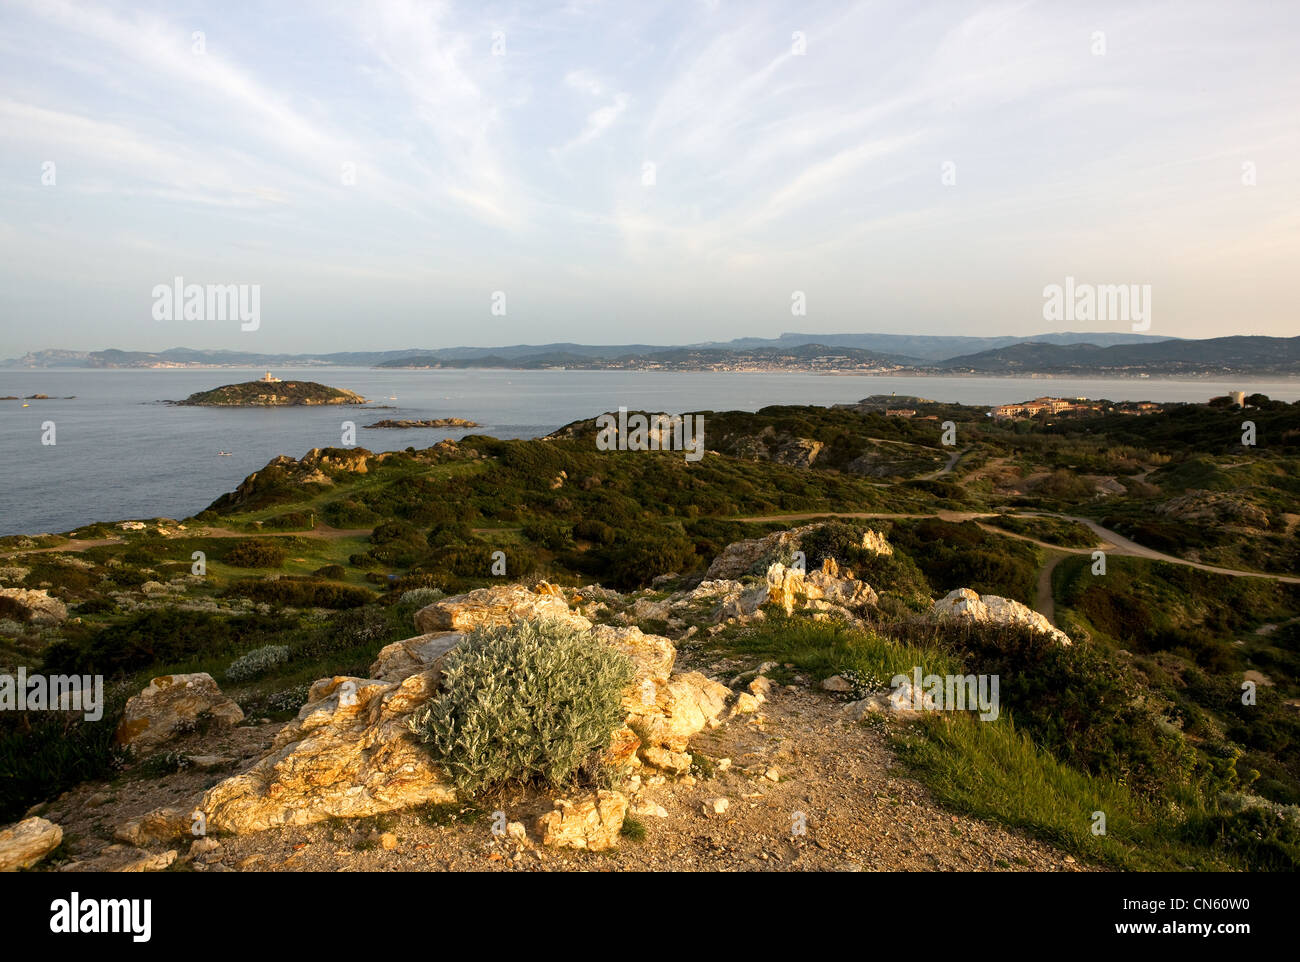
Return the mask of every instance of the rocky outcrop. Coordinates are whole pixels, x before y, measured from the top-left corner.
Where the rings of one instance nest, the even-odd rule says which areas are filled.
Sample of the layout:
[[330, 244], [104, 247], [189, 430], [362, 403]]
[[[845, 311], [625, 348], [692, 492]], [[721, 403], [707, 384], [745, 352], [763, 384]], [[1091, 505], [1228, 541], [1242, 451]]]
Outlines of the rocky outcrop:
[[778, 446], [771, 456], [773, 461], [782, 465], [807, 468], [812, 466], [824, 448], [824, 443], [816, 440], [803, 438], [794, 438]]
[[775, 561], [767, 569], [763, 581], [752, 584], [731, 580], [711, 580], [702, 582], [692, 590], [676, 594], [661, 602], [638, 602], [632, 607], [631, 615], [641, 620], [648, 614], [664, 619], [687, 616], [704, 602], [712, 603], [707, 619], [716, 623], [733, 619], [744, 621], [761, 617], [763, 605], [776, 605], [788, 615], [799, 609], [810, 609], [827, 614], [836, 613], [852, 619], [861, 608], [875, 605], [878, 599], [876, 593], [869, 585], [853, 578], [851, 572], [839, 568], [834, 559], [826, 558], [821, 568], [811, 573]]
[[62, 829], [57, 825], [43, 818], [31, 817], [0, 831], [0, 872], [8, 872], [32, 867], [60, 845], [63, 837]]
[[1071, 645], [1071, 640], [1065, 633], [1054, 627], [1046, 617], [1019, 602], [998, 596], [988, 595], [981, 596], [970, 588], [962, 588], [952, 591], [932, 605], [932, 616], [937, 620], [950, 619], [962, 620], [976, 624], [1027, 628], [1035, 632], [1046, 635], [1063, 645]]
[[[762, 538], [744, 540], [730, 544], [712, 562], [705, 576], [709, 580], [734, 579], [766, 570], [775, 562], [789, 563], [794, 551], [801, 550], [803, 539], [810, 533], [822, 528], [824, 524], [812, 524], [773, 533]], [[861, 543], [862, 548], [877, 554], [892, 554], [893, 550], [883, 535], [873, 530], [866, 530]]]
[[57, 599], [50, 596], [46, 589], [0, 588], [0, 617], [5, 617], [37, 625], [56, 625], [66, 620], [68, 613], [65, 605]]
[[332, 817], [364, 817], [431, 802], [449, 802], [455, 799], [454, 787], [410, 734], [407, 718], [437, 690], [438, 670], [420, 670], [394, 681], [337, 676], [315, 682], [299, 715], [276, 735], [269, 753], [246, 772], [220, 782], [207, 791], [200, 804], [210, 830], [221, 830], [242, 834], [281, 825], [307, 825]]
[[[455, 788], [409, 731], [409, 716], [437, 693], [446, 657], [464, 637], [464, 631], [429, 631], [384, 647], [370, 668], [371, 679], [336, 677], [315, 682], [298, 717], [276, 735], [270, 752], [246, 771], [209, 788], [200, 805], [210, 829], [242, 834], [275, 826], [309, 824], [331, 817], [363, 817], [422, 804], [455, 800]], [[436, 602], [416, 615], [422, 629], [434, 624], [465, 626], [502, 625], [529, 618], [555, 617], [624, 652], [635, 664], [635, 676], [624, 695], [627, 723], [615, 733], [605, 761], [618, 771], [642, 763], [678, 773], [691, 765], [686, 744], [694, 733], [721, 724], [728, 715], [758, 707], [741, 705], [731, 690], [697, 672], [673, 674], [676, 650], [669, 639], [629, 627], [592, 626], [588, 620], [570, 612], [561, 590], [544, 584], [531, 591], [519, 585], [479, 590]], [[569, 826], [570, 816], [561, 812], [552, 831], [559, 838], [575, 833], [590, 841], [598, 836]], [[572, 817], [587, 825], [589, 813], [578, 810]]]
[[477, 589], [466, 594], [439, 600], [415, 613], [415, 627], [422, 632], [452, 631], [467, 632], [482, 626], [502, 626], [529, 620], [559, 620], [583, 630], [591, 628], [591, 621], [571, 611], [562, 593], [545, 582], [535, 592], [518, 585], [503, 586]]
[[1158, 514], [1174, 517], [1183, 522], [1204, 522], [1241, 527], [1262, 531], [1270, 529], [1270, 520], [1267, 512], [1237, 492], [1216, 492], [1199, 489], [1195, 489], [1156, 505], [1152, 509]]
[[381, 650], [369, 669], [370, 677], [377, 680], [398, 681], [417, 671], [438, 670], [443, 656], [450, 652], [464, 637], [464, 633], [443, 631], [425, 634], [389, 644]]
[[139, 694], [129, 699], [116, 734], [116, 742], [141, 754], [153, 751], [174, 737], [191, 732], [202, 723], [228, 727], [243, 720], [243, 713], [237, 704], [223, 693], [211, 676], [205, 673], [158, 676]]
[[536, 831], [543, 845], [597, 851], [606, 850], [617, 846], [628, 807], [628, 799], [619, 792], [603, 790], [578, 800], [560, 799], [555, 801], [556, 809], [539, 817], [536, 823]]

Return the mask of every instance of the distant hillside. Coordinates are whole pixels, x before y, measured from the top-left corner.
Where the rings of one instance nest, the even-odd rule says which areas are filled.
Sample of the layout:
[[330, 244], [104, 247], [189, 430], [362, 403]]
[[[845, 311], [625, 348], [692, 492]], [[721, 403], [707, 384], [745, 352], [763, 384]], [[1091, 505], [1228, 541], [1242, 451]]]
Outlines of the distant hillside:
[[854, 348], [923, 361], [935, 361], [992, 350], [1028, 342], [1051, 344], [1070, 344], [1087, 343], [1103, 347], [1120, 344], [1139, 344], [1163, 341], [1168, 338], [1144, 334], [1093, 332], [1063, 332], [1034, 335], [1029, 337], [1005, 336], [980, 337], [866, 333], [856, 334], [818, 334], [784, 333], [778, 339], [744, 338], [704, 345], [710, 347], [725, 347], [738, 350], [767, 346], [795, 346], [803, 344], [821, 344], [829, 347]]
[[1199, 340], [1168, 340], [1155, 343], [1125, 344], [1102, 347], [1091, 344], [1061, 345], [1031, 342], [949, 359], [935, 365], [940, 369], [957, 373], [1002, 374], [1042, 373], [1055, 374], [1139, 373], [1182, 376], [1236, 373], [1290, 375], [1300, 374], [1300, 337], [1284, 338], [1253, 336], [1233, 336]]
[[1027, 338], [949, 337], [871, 334], [813, 335], [786, 334], [777, 339], [739, 339], [731, 342], [674, 346], [550, 344], [287, 355], [176, 348], [157, 353], [110, 350], [91, 352], [57, 351], [38, 352], [0, 365], [9, 368], [87, 367], [100, 368], [367, 366], [382, 368], [468, 368], [721, 371], [730, 370], [805, 371], [835, 373], [885, 373], [1018, 375], [1051, 374], [1132, 376], [1289, 376], [1300, 374], [1300, 338], [1241, 336], [1193, 340], [1122, 334], [1064, 332]]
[[256, 407], [357, 404], [367, 403], [366, 399], [350, 391], [334, 388], [314, 382], [292, 381], [271, 382], [253, 381], [237, 384], [225, 385], [209, 391], [198, 392], [181, 401], [172, 403], [187, 406], [211, 406]]

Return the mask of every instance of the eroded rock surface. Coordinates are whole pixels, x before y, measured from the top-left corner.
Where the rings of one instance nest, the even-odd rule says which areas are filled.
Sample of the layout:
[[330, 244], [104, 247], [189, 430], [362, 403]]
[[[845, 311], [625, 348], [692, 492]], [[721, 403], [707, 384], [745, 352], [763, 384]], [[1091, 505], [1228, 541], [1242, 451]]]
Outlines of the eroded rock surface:
[[129, 699], [115, 736], [118, 743], [144, 755], [155, 750], [177, 735], [189, 732], [202, 722], [220, 726], [231, 726], [243, 720], [243, 712], [236, 703], [224, 694], [211, 676], [205, 673], [158, 676], [137, 695]]
[[1070, 637], [1052, 625], [1045, 616], [1014, 600], [992, 595], [980, 595], [968, 587], [953, 590], [933, 604], [932, 615], [937, 619], [957, 619], [979, 624], [987, 624], [1001, 626], [1022, 626], [1050, 637], [1062, 645], [1072, 644]]

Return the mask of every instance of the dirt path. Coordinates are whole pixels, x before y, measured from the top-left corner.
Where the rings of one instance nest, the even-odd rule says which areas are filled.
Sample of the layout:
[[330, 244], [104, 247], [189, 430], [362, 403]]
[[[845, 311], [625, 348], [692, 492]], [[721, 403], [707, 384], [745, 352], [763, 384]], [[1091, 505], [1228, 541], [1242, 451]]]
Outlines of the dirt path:
[[1063, 553], [1053, 552], [1039, 572], [1036, 590], [1035, 609], [1046, 618], [1054, 626], [1058, 627], [1055, 618], [1055, 607], [1053, 587], [1052, 583], [1054, 570], [1065, 556]]
[[[1090, 554], [1099, 549], [1114, 555], [1135, 557], [1194, 568], [1212, 573], [1235, 577], [1255, 577], [1287, 583], [1300, 584], [1300, 576], [1218, 567], [1175, 557], [1137, 544], [1087, 518], [1048, 512], [1035, 512], [1014, 515], [1018, 517], [1050, 517], [1079, 522], [1100, 538], [1098, 545], [1091, 547], [1064, 547], [996, 527], [981, 524], [980, 527], [988, 532], [1034, 544], [1049, 551], [1076, 554]], [[875, 519], [918, 519], [934, 518], [945, 521], [961, 522], [998, 516], [988, 512], [939, 511], [916, 514], [855, 512], [816, 512], [782, 515], [736, 517], [727, 520], [754, 522], [777, 522], [810, 520], [820, 518]]]
[[[340, 529], [321, 524], [314, 529], [301, 531], [272, 531], [248, 532], [219, 527], [206, 527], [189, 530], [175, 536], [179, 538], [243, 538], [302, 537], [335, 540], [349, 537], [368, 536], [372, 533], [372, 528]], [[60, 545], [51, 547], [13, 550], [0, 553], [0, 557], [44, 553], [79, 553], [95, 547], [128, 543], [124, 536], [102, 539], [72, 539]]]
[[946, 465], [936, 471], [918, 477], [911, 480], [925, 481], [934, 480], [944, 475], [951, 473], [954, 468], [959, 461], [970, 449], [962, 449], [964, 450], [954, 452], [950, 456]]

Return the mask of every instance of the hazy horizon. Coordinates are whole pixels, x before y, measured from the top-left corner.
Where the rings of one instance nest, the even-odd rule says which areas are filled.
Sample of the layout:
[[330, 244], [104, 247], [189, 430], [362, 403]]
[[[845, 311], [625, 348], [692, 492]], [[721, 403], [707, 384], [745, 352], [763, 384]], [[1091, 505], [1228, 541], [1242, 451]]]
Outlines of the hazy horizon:
[[[1300, 250], [1295, 67], [1300, 8], [1280, 2], [1229, 8], [1202, 3], [1098, 4], [1082, 9], [1033, 2], [957, 3], [919, 9], [903, 3], [687, 4], [670, 10], [577, 0], [560, 6], [405, 2], [329, 3], [310, 9], [16, 0], [0, 11], [0, 252], [0, 358], [42, 349], [159, 351], [176, 346], [280, 354], [553, 343], [681, 345], [790, 332], [1018, 336], [1053, 332], [1044, 314], [1044, 287], [1066, 283], [1148, 286], [1152, 336], [1295, 335], [1291, 280]], [[261, 314], [255, 331], [223, 319], [155, 320], [153, 290], [180, 277], [188, 284], [257, 287]], [[1128, 320], [1064, 321], [1056, 330], [1131, 331]]]

